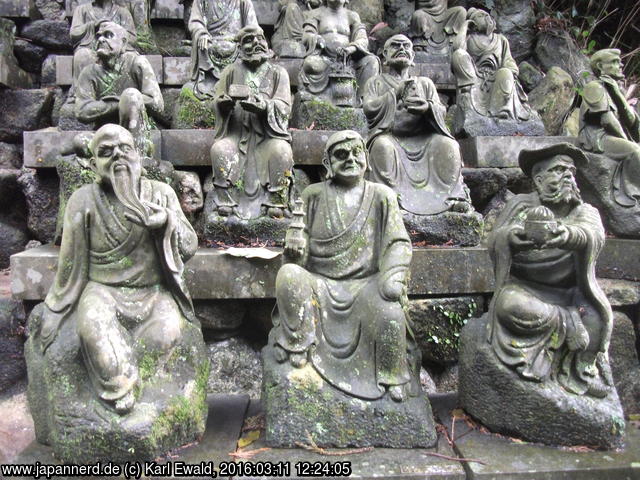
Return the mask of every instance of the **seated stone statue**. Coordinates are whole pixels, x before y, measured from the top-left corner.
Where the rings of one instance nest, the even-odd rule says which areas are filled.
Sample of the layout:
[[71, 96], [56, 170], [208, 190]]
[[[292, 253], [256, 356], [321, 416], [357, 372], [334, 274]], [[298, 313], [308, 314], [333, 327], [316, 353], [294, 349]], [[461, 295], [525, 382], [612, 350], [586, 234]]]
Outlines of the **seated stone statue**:
[[[615, 234], [623, 236], [640, 236], [640, 134], [640, 118], [637, 112], [630, 106], [621, 90], [619, 82], [624, 79], [619, 49], [607, 49], [596, 52], [591, 59], [591, 66], [598, 79], [587, 84], [584, 89], [580, 112], [579, 140], [581, 148], [590, 153], [590, 164], [584, 172], [580, 171], [580, 180], [583, 176], [589, 186], [586, 192], [590, 200], [601, 209], [607, 227]], [[602, 170], [610, 173], [604, 178], [598, 178], [596, 165], [602, 166]]]
[[151, 53], [157, 51], [157, 47], [151, 26], [150, 18], [150, 14], [156, 4], [155, 0], [116, 0], [124, 6], [128, 8], [134, 23], [136, 31], [136, 40], [135, 44], [139, 51]]
[[[464, 44], [452, 54], [452, 67], [457, 83], [457, 108], [463, 119], [458, 118], [454, 119], [454, 132], [467, 131], [468, 136], [493, 135], [507, 135], [518, 133], [529, 135], [544, 135], [544, 127], [537, 112], [531, 110], [527, 103], [527, 97], [518, 80], [519, 69], [511, 54], [509, 43], [506, 37], [495, 32], [496, 25], [489, 13], [472, 7], [467, 14], [469, 33]], [[484, 117], [503, 121], [504, 132], [500, 130], [484, 132], [464, 124], [475, 116]], [[509, 130], [505, 122], [515, 124]]]
[[449, 57], [453, 51], [463, 46], [465, 39], [467, 25], [466, 20], [466, 10], [462, 7], [456, 7], [448, 8], [448, 0], [415, 0], [415, 10], [411, 18], [409, 35], [413, 42], [416, 52], [423, 52], [430, 55], [440, 55]]
[[[203, 432], [206, 415], [205, 388], [193, 385], [197, 374], [206, 374], [208, 364], [199, 327], [191, 323], [195, 320], [192, 303], [183, 278], [185, 263], [197, 250], [197, 236], [182, 212], [174, 191], [166, 184], [143, 178], [141, 160], [130, 133], [119, 125], [108, 124], [99, 129], [90, 142], [91, 164], [97, 176], [96, 183], [83, 186], [72, 195], [66, 207], [63, 234], [55, 280], [39, 312], [30, 322], [32, 334], [27, 351], [32, 406], [39, 441], [52, 444], [56, 452], [62, 451], [64, 459], [117, 457], [156, 454], [194, 439]], [[199, 402], [184, 413], [188, 419], [165, 418], [170, 423], [157, 431], [159, 438], [148, 439], [152, 426], [174, 401]], [[126, 419], [129, 413], [136, 415], [135, 430]], [[50, 400], [43, 409], [37, 408], [42, 398]], [[188, 422], [179, 426], [180, 433], [175, 436], [176, 421]], [[61, 382], [67, 382], [63, 392], [58, 392]], [[83, 445], [83, 452], [74, 451], [79, 443]]]
[[[342, 131], [332, 135], [326, 143], [324, 163], [329, 180], [308, 187], [302, 194], [305, 207], [304, 224], [292, 224], [285, 240], [284, 264], [277, 274], [276, 287], [278, 314], [274, 316], [268, 347], [283, 368], [310, 369], [331, 387], [324, 387], [339, 394], [318, 392], [319, 397], [338, 395], [331, 409], [348, 398], [362, 399], [364, 405], [375, 400], [390, 401], [387, 406], [407, 402], [421, 394], [419, 381], [420, 353], [416, 347], [407, 314], [403, 307], [406, 297], [411, 245], [400, 214], [395, 193], [386, 186], [366, 181], [367, 153], [363, 139], [355, 131]], [[279, 385], [279, 392], [266, 392], [267, 403], [277, 394], [296, 395]], [[319, 440], [332, 444], [331, 436], [340, 436], [340, 432], [320, 433]], [[316, 422], [312, 415], [306, 419], [291, 419], [304, 425]], [[279, 419], [271, 419], [267, 407], [267, 422], [280, 423]], [[359, 443], [361, 432], [357, 432], [351, 440]], [[308, 398], [310, 405], [323, 400]], [[398, 429], [404, 429], [403, 420], [398, 420]], [[419, 436], [425, 435], [420, 426], [416, 431]], [[292, 429], [300, 430], [299, 424]]]
[[271, 39], [272, 47], [277, 56], [283, 58], [303, 58], [305, 53], [305, 48], [302, 42], [304, 17], [305, 13], [310, 9], [316, 8], [321, 5], [321, 0], [305, 0], [304, 2], [300, 0], [279, 0], [280, 8], [278, 18], [274, 27], [274, 33]]
[[175, 170], [173, 174], [174, 181], [177, 185], [173, 188], [177, 192], [180, 205], [187, 218], [193, 221], [197, 212], [203, 208], [204, 201], [202, 188], [198, 174], [196, 172]]
[[389, 71], [369, 80], [365, 89], [363, 108], [369, 122], [369, 135], [368, 144], [370, 163], [369, 180], [385, 184], [398, 193], [398, 200], [402, 210], [415, 215], [435, 215], [449, 210], [466, 211], [470, 208], [468, 193], [461, 176], [462, 160], [458, 143], [454, 140], [445, 123], [446, 107], [440, 102], [436, 88], [430, 78], [410, 76], [409, 72], [414, 56], [411, 40], [403, 35], [394, 35], [386, 41], [383, 51], [384, 61]]
[[245, 219], [252, 219], [265, 215], [277, 218], [283, 217], [289, 208], [289, 196], [292, 180], [293, 160], [288, 127], [288, 120], [291, 108], [291, 97], [288, 74], [283, 68], [267, 61], [273, 56], [260, 26], [247, 26], [239, 32], [237, 39], [241, 49], [239, 61], [225, 68], [216, 87], [214, 101], [217, 120], [211, 154], [213, 173], [213, 190], [209, 195], [212, 199], [209, 212], [225, 217], [232, 215]]
[[253, 5], [251, 0], [195, 0], [192, 4], [188, 27], [192, 39], [191, 78], [193, 85], [193, 93], [199, 99], [205, 99], [214, 96], [214, 87], [224, 68], [234, 62], [238, 56], [239, 51], [236, 36], [243, 27], [250, 25], [258, 25]]
[[96, 40], [96, 33], [100, 22], [109, 21], [117, 24], [125, 29], [128, 37], [128, 45], [134, 45], [136, 40], [136, 30], [134, 21], [128, 9], [113, 0], [93, 0], [87, 3], [80, 4], [74, 9], [70, 31], [71, 40], [74, 45], [73, 66], [73, 76], [75, 85], [84, 68], [96, 62], [96, 54], [93, 47]]
[[159, 115], [164, 109], [164, 101], [153, 70], [147, 59], [135, 52], [128, 49], [128, 34], [124, 28], [112, 22], [101, 22], [98, 27], [96, 35], [96, 46], [97, 62], [84, 68], [78, 79], [76, 86], [75, 115], [81, 122], [93, 124], [97, 127], [105, 124], [118, 122], [132, 133], [136, 141], [136, 147], [141, 154], [146, 153], [148, 146], [148, 131], [151, 127], [149, 116]]
[[[302, 40], [306, 48], [306, 54], [300, 74], [299, 88], [312, 96], [321, 96], [332, 103], [345, 105], [358, 106], [364, 85], [369, 78], [380, 73], [380, 60], [368, 50], [368, 39], [365, 27], [357, 13], [345, 7], [346, 0], [327, 0], [326, 6], [322, 6], [305, 13]], [[355, 77], [358, 91], [336, 92], [337, 87], [331, 79], [348, 79], [349, 86]], [[334, 96], [340, 96], [342, 103], [333, 102]]]
[[[546, 443], [589, 445], [611, 448], [621, 442], [620, 432], [623, 427], [621, 407], [613, 384], [607, 355], [612, 327], [612, 309], [595, 279], [595, 263], [604, 244], [604, 230], [597, 209], [582, 201], [574, 176], [576, 168], [587, 161], [583, 153], [566, 142], [535, 151], [523, 150], [519, 157], [520, 168], [533, 180], [536, 192], [518, 195], [509, 200], [497, 220], [488, 244], [495, 263], [496, 288], [488, 314], [463, 331], [461, 359], [461, 397], [463, 408], [490, 428]], [[543, 412], [541, 417], [531, 417], [530, 411]]]

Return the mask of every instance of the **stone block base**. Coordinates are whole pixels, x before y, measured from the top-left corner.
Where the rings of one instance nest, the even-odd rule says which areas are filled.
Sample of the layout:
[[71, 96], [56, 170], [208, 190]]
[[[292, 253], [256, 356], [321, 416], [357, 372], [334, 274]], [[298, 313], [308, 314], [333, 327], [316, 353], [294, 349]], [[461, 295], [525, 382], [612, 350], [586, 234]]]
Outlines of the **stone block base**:
[[551, 445], [586, 446], [602, 449], [613, 449], [622, 447], [625, 423], [621, 406], [615, 388], [604, 400], [585, 395], [576, 395], [568, 392], [552, 380], [542, 383], [522, 380], [517, 373], [506, 366], [497, 358], [486, 339], [487, 314], [480, 319], [470, 321], [462, 331], [459, 366], [459, 402], [466, 411], [492, 431], [527, 440]]
[[483, 230], [483, 216], [476, 212], [461, 213], [457, 212], [445, 212], [440, 214], [419, 216], [403, 211], [403, 219], [412, 241], [416, 243], [424, 242], [429, 245], [475, 246], [480, 243]]
[[512, 119], [501, 119], [483, 116], [472, 110], [468, 110], [464, 111], [456, 106], [453, 107], [454, 117], [452, 130], [456, 137], [502, 136], [511, 136], [515, 135], [532, 136], [541, 136], [545, 135], [545, 128], [543, 123], [539, 116], [536, 112], [532, 112], [530, 120], [524, 121], [516, 121]]
[[[29, 381], [28, 396], [38, 442], [52, 446], [56, 457], [66, 463], [86, 464], [101, 461], [120, 462], [150, 460], [171, 450], [199, 439], [204, 432], [207, 415], [206, 393], [209, 365], [205, 346], [199, 327], [189, 323], [184, 326], [182, 338], [174, 348], [162, 355], [146, 351], [137, 344], [139, 373], [141, 380], [135, 392], [136, 402], [132, 411], [121, 416], [98, 398], [92, 387], [82, 356], [79, 339], [75, 329], [75, 323], [72, 318], [65, 321], [56, 339], [43, 355], [39, 343], [31, 335], [25, 347]], [[42, 303], [34, 309], [29, 321], [30, 331], [37, 332]]]
[[348, 129], [360, 132], [365, 132], [367, 128], [367, 121], [362, 108], [344, 107], [339, 107], [332, 104], [325, 100], [319, 98], [303, 101], [296, 95], [294, 101], [290, 126], [293, 128], [309, 130], [331, 130], [336, 131]]
[[402, 402], [395, 402], [386, 396], [376, 401], [367, 401], [348, 396], [325, 382], [310, 364], [302, 368], [294, 368], [287, 362], [280, 364], [276, 362], [271, 346], [267, 346], [262, 350], [263, 364], [263, 375], [262, 400], [266, 414], [266, 443], [273, 447], [295, 447], [296, 443], [309, 444], [311, 437], [318, 446], [343, 448], [348, 447], [427, 448], [435, 446], [437, 440], [431, 408], [426, 395], [411, 397]]

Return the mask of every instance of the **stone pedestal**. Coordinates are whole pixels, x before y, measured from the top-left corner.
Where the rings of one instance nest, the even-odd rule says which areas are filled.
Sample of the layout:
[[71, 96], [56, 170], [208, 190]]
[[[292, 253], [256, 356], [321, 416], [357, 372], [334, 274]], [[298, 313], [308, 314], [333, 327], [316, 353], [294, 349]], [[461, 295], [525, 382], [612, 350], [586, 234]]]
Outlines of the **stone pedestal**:
[[276, 362], [271, 346], [262, 349], [263, 365], [263, 375], [262, 400], [266, 414], [266, 443], [273, 447], [295, 447], [297, 442], [309, 445], [311, 437], [318, 446], [343, 448], [350, 447], [426, 448], [435, 446], [437, 440], [431, 408], [425, 394], [396, 403], [387, 396], [375, 401], [362, 400], [345, 394], [324, 381], [309, 363], [302, 368], [294, 368], [287, 362], [280, 364]]
[[569, 393], [553, 380], [542, 383], [523, 380], [517, 373], [502, 363], [495, 355], [486, 337], [488, 315], [484, 315], [481, 319], [469, 321], [462, 331], [459, 365], [459, 401], [464, 410], [492, 431], [534, 442], [552, 445], [587, 446], [603, 449], [613, 449], [622, 447], [625, 427], [623, 413], [615, 388], [605, 399]]
[[334, 105], [328, 101], [321, 98], [302, 99], [299, 93], [294, 96], [294, 102], [290, 124], [292, 128], [307, 130], [343, 130], [348, 129], [362, 132], [367, 130], [367, 122], [362, 108], [348, 107], [339, 107]]
[[481, 115], [470, 108], [461, 108], [457, 105], [453, 105], [453, 121], [452, 132], [458, 138], [489, 136], [512, 136], [516, 135], [527, 136], [541, 136], [545, 135], [545, 126], [537, 113], [532, 111], [530, 119], [526, 121], [518, 121], [511, 119], [502, 119], [494, 117], [489, 117]]
[[[209, 368], [207, 353], [199, 327], [189, 323], [184, 326], [182, 338], [174, 348], [165, 354], [147, 351], [137, 344], [138, 364], [141, 381], [135, 392], [136, 402], [132, 412], [121, 416], [101, 401], [93, 390], [83, 359], [78, 335], [73, 320], [65, 321], [56, 339], [43, 355], [32, 334], [25, 347], [29, 381], [28, 396], [38, 442], [52, 446], [55, 456], [66, 463], [84, 464], [106, 461], [118, 462], [151, 460], [168, 451], [197, 440], [203, 435], [207, 416], [206, 391]], [[29, 329], [33, 332], [38, 330], [42, 303], [33, 310], [29, 320]]]
[[474, 211], [465, 213], [453, 212], [445, 212], [435, 215], [416, 215], [403, 211], [403, 220], [413, 243], [431, 245], [474, 246], [480, 244], [483, 228], [483, 222], [482, 215]]

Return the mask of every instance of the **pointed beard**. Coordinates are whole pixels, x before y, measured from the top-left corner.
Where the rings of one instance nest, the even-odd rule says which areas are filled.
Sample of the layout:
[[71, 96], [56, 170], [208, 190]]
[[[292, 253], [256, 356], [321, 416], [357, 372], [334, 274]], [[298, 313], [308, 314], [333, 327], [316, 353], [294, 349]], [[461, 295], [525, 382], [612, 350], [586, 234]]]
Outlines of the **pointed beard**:
[[581, 203], [582, 199], [578, 188], [575, 182], [566, 182], [556, 190], [550, 191], [538, 192], [539, 194], [541, 203], [551, 205], [556, 205], [564, 203], [573, 205]]
[[[111, 184], [114, 192], [117, 198], [126, 208], [130, 210], [138, 217], [142, 219], [146, 219], [148, 214], [146, 209], [141, 202], [136, 191], [135, 186], [139, 179], [134, 177], [131, 170], [127, 164], [117, 163], [112, 164], [110, 172], [111, 178]], [[116, 165], [125, 167], [116, 170]]]

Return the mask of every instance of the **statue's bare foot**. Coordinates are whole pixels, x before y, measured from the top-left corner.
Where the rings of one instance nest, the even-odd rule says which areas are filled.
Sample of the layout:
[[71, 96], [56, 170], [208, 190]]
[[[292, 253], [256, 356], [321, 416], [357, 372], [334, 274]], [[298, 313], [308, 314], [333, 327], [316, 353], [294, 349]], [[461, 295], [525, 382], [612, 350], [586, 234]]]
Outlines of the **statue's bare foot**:
[[230, 217], [233, 212], [233, 208], [228, 206], [219, 206], [217, 210], [218, 214], [221, 216], [228, 217], [229, 215]]
[[284, 216], [284, 209], [283, 209], [279, 207], [269, 207], [267, 211], [268, 216], [269, 216], [273, 218], [283, 218]]
[[126, 395], [119, 399], [115, 403], [115, 408], [116, 412], [122, 415], [128, 413], [132, 410], [135, 403], [135, 398], [132, 391], [129, 391]]
[[611, 392], [611, 387], [605, 384], [599, 375], [590, 382], [587, 390], [587, 394], [597, 398], [604, 398]]
[[297, 368], [301, 368], [305, 366], [307, 362], [307, 357], [306, 353], [291, 353], [290, 356], [290, 361], [291, 365]]
[[286, 361], [288, 357], [288, 353], [280, 346], [278, 345], [274, 345], [274, 354], [275, 358], [278, 363], [282, 363]]
[[389, 388], [389, 394], [393, 400], [397, 402], [401, 402], [405, 400], [406, 397], [404, 389], [402, 385], [394, 385]]

